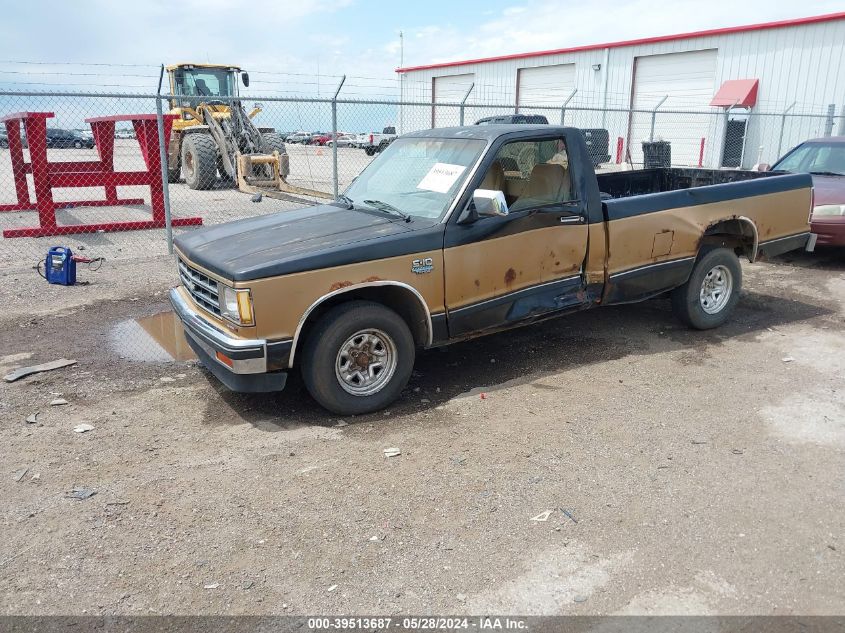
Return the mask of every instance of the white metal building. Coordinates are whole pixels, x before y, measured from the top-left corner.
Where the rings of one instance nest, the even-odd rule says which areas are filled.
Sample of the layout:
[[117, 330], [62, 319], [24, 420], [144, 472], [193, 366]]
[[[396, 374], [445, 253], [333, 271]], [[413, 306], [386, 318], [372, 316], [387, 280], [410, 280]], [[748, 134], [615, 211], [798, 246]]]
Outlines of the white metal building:
[[[512, 112], [545, 114], [550, 122], [585, 127], [608, 128], [614, 147], [618, 137], [635, 163], [642, 161], [641, 141], [650, 139], [671, 141], [674, 164], [726, 166], [725, 146], [739, 141], [743, 146], [742, 164], [747, 167], [761, 158], [769, 162], [793, 145], [810, 137], [845, 131], [845, 12], [791, 20], [539, 52], [400, 68], [401, 101], [427, 104], [401, 107], [398, 121], [402, 131], [459, 124], [461, 110], [453, 105], [465, 99], [465, 123], [470, 124], [482, 117]], [[650, 111], [658, 106], [653, 130]], [[739, 132], [728, 120], [742, 121]]]

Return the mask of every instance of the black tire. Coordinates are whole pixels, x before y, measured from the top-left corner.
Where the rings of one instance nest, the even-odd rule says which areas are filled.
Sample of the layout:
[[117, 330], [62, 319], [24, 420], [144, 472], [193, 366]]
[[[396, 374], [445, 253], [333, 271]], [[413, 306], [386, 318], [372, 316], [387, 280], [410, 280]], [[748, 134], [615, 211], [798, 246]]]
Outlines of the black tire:
[[216, 144], [210, 134], [200, 133], [186, 134], [182, 142], [181, 155], [181, 160], [186, 184], [193, 190], [207, 190], [213, 188], [217, 179], [217, 149]]
[[[278, 151], [280, 156], [286, 154], [285, 142], [283, 137], [279, 134], [274, 132], [265, 132], [261, 134], [262, 140], [261, 152], [271, 154], [275, 151]], [[255, 176], [269, 178], [272, 176], [271, 167], [268, 165], [254, 165], [253, 170]], [[288, 175], [283, 173], [282, 176]]]
[[280, 134], [273, 132], [262, 133], [262, 146], [261, 151], [269, 154], [276, 150], [281, 154], [286, 153], [285, 143], [284, 139]]
[[216, 162], [217, 169], [220, 177], [223, 181], [230, 185], [234, 182], [234, 178], [231, 177], [226, 171], [224, 163], [222, 156], [218, 155]]
[[83, 147], [83, 143], [80, 141], [75, 141], [73, 145], [74, 148], [77, 149], [82, 149]]
[[733, 251], [726, 248], [716, 248], [700, 254], [688, 281], [671, 292], [672, 309], [677, 318], [690, 327], [701, 330], [715, 328], [726, 322], [735, 308], [739, 299], [742, 283], [742, 270], [737, 256]]
[[[321, 317], [309, 334], [302, 352], [302, 374], [305, 385], [312, 397], [324, 408], [341, 415], [352, 415], [368, 413], [385, 408], [398, 398], [411, 376], [415, 355], [414, 339], [405, 321], [395, 312], [380, 304], [367, 301], [354, 301], [334, 307]], [[347, 342], [354, 342], [356, 333], [370, 331], [383, 338], [381, 349], [388, 366], [382, 369], [390, 374], [375, 374], [373, 388], [379, 388], [372, 393], [351, 393], [348, 389], [366, 389], [367, 385], [360, 381], [357, 387], [353, 380], [343, 382], [338, 376], [337, 365], [345, 363], [354, 370], [364, 368], [351, 355], [344, 357], [341, 352]], [[365, 341], [366, 350], [364, 356], [367, 368], [370, 363], [372, 344]]]
[[376, 154], [377, 148], [371, 146], [365, 148], [365, 152], [367, 156], [372, 156]]
[[168, 178], [168, 183], [174, 184], [180, 182], [181, 168], [181, 160], [178, 160], [176, 168], [168, 168], [167, 172]]

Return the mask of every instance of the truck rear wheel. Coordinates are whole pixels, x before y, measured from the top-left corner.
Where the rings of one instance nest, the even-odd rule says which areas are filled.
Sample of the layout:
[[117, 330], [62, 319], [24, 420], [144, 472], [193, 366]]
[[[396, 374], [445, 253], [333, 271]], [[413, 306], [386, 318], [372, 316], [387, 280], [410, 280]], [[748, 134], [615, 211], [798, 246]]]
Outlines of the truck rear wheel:
[[671, 292], [671, 301], [674, 314], [683, 322], [693, 328], [702, 330], [718, 327], [727, 321], [738, 302], [742, 283], [742, 271], [738, 258], [734, 252], [725, 248], [716, 248], [700, 255], [688, 281]]
[[332, 308], [317, 323], [305, 343], [302, 356], [302, 376], [308, 391], [321, 406], [341, 416], [368, 413], [382, 409], [397, 399], [409, 380], [413, 368], [415, 353], [414, 339], [405, 321], [395, 312], [378, 303], [363, 301], [352, 301]]
[[371, 156], [375, 155], [376, 151], [377, 151], [375, 147], [370, 146], [365, 148], [365, 152], [367, 156]]
[[186, 183], [191, 190], [207, 190], [213, 188], [217, 179], [217, 147], [211, 135], [203, 133], [194, 133], [186, 135], [183, 141], [181, 151], [181, 161]]

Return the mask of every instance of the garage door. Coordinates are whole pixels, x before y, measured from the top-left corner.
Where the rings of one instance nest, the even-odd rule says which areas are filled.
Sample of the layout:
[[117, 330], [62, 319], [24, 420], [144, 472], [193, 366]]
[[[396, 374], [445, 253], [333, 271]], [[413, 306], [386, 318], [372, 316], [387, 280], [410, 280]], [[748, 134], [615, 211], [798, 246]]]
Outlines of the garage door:
[[[456, 126], [460, 124], [460, 111], [458, 107], [452, 106], [440, 106], [435, 104], [444, 103], [461, 103], [467, 91], [474, 82], [475, 77], [473, 73], [467, 74], [453, 75], [433, 78], [434, 102], [432, 121], [432, 127], [441, 127]], [[472, 93], [466, 103], [470, 103], [473, 99]], [[465, 123], [473, 123], [466, 119]]]
[[[701, 138], [707, 139], [706, 145], [712, 145], [716, 117], [708, 114], [659, 114], [660, 110], [687, 110], [706, 111], [714, 93], [717, 49], [639, 57], [635, 59], [633, 110], [651, 110], [666, 96], [666, 100], [661, 106], [655, 119], [654, 140], [671, 141], [672, 163], [678, 165], [697, 165], [699, 158]], [[651, 134], [651, 114], [632, 112], [628, 141], [634, 163], [643, 163], [642, 141], [648, 141]]]
[[518, 104], [520, 113], [529, 114], [544, 114], [551, 123], [557, 123], [553, 113], [548, 110], [532, 110], [530, 106], [552, 106], [558, 108], [563, 104], [570, 95], [575, 87], [575, 64], [561, 64], [555, 65], [518, 69]]

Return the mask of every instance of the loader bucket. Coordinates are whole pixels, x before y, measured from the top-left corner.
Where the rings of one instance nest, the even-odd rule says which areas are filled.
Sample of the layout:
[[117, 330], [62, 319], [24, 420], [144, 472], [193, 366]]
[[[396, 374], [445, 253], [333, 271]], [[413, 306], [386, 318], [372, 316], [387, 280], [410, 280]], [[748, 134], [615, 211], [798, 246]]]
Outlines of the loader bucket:
[[[333, 199], [332, 195], [326, 192], [300, 187], [287, 182], [286, 177], [289, 173], [289, 156], [275, 151], [271, 154], [237, 154], [237, 173], [238, 189], [246, 193], [261, 193], [266, 196], [283, 198], [285, 196], [273, 194], [287, 194], [302, 195], [327, 199]], [[270, 169], [260, 170], [263, 175], [254, 175], [256, 171], [253, 166], [266, 165]]]

